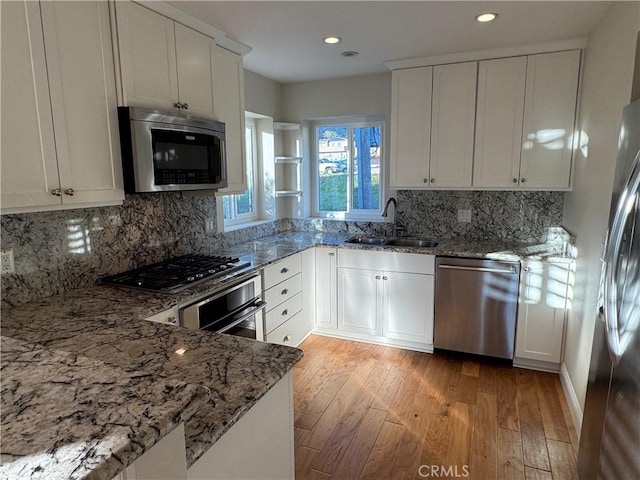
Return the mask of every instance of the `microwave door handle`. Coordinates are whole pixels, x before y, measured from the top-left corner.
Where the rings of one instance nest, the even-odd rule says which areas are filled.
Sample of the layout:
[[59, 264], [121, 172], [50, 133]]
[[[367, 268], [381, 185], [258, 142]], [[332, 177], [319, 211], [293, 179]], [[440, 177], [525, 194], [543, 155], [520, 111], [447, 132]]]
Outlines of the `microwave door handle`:
[[250, 311], [223, 328], [219, 330], [216, 330], [216, 333], [223, 333], [228, 330], [241, 323], [265, 308], [267, 307], [267, 303], [262, 301], [258, 301]]

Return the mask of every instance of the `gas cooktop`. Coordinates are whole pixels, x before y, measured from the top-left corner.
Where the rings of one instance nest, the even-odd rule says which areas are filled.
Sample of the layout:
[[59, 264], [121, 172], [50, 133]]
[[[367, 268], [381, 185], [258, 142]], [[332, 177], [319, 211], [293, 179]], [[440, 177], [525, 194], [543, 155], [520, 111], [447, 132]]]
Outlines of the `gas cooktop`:
[[228, 275], [251, 265], [249, 262], [240, 262], [239, 258], [219, 256], [197, 255], [193, 254], [177, 257], [172, 259], [114, 275], [102, 278], [99, 283], [109, 285], [161, 293], [175, 293], [207, 280]]

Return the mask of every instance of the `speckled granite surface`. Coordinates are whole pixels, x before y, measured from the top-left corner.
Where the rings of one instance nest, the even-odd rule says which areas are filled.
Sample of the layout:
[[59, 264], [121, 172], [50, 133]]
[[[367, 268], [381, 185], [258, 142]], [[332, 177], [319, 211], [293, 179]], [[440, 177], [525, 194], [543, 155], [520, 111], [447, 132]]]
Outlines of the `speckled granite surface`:
[[164, 380], [136, 371], [127, 371], [87, 357], [61, 351], [45, 349], [2, 336], [1, 355], [2, 458], [0, 477], [10, 479], [110, 479], [141, 455], [179, 424], [189, 418], [205, 402], [205, 388], [175, 380]]
[[[87, 359], [118, 367], [125, 372], [142, 372], [164, 382], [178, 380], [187, 384], [207, 387], [209, 391], [203, 404], [185, 423], [187, 461], [190, 466], [275, 384], [283, 377], [302, 356], [301, 350], [251, 340], [142, 321], [146, 317], [175, 305], [188, 303], [206, 292], [229, 283], [230, 279], [222, 278], [211, 281], [175, 295], [163, 295], [94, 285], [12, 307], [2, 306], [2, 335], [29, 343], [39, 351], [65, 352], [75, 358], [79, 355]], [[238, 256], [252, 263], [245, 274], [270, 263], [315, 245], [321, 245], [360, 249], [491, 258], [510, 260], [534, 257], [566, 258], [563, 243], [527, 246], [501, 242], [467, 242], [456, 240], [443, 240], [436, 248], [376, 247], [344, 244], [348, 233], [288, 232], [257, 239], [221, 249], [206, 248], [194, 253], [219, 253]], [[179, 348], [186, 348], [186, 353], [180, 356], [174, 352]], [[12, 447], [3, 440], [1, 450]]]

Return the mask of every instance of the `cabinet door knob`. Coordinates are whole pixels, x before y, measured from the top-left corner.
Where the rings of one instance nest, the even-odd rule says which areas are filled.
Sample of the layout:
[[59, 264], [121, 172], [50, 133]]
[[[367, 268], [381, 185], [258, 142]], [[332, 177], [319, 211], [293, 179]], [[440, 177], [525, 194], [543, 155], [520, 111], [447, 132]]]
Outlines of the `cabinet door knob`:
[[423, 178], [423, 183], [429, 183], [429, 180], [427, 178]]
[[518, 179], [514, 177], [512, 180], [513, 183], [517, 183], [518, 181]]
[[282, 316], [287, 316], [289, 312], [288, 313], [288, 309], [286, 309], [282, 311]]
[[283, 339], [283, 341], [287, 342], [291, 340], [291, 335], [287, 334]]
[[177, 318], [175, 316], [171, 316], [166, 320], [171, 324], [177, 324]]
[[378, 274], [375, 278], [376, 280], [380, 280], [382, 277], [379, 275]]
[[435, 183], [435, 178], [431, 178], [430, 181], [431, 183]]
[[69, 188], [64, 190], [65, 195], [71, 196], [75, 195], [73, 194], [75, 193], [73, 188]]
[[385, 280], [388, 280], [388, 277], [386, 276], [384, 276], [383, 279], [383, 280], [387, 281]]
[[287, 290], [286, 288], [282, 290], [281, 294], [283, 295], [287, 295], [289, 291], [288, 292], [288, 288]]
[[335, 253], [333, 252], [329, 253], [328, 255], [331, 257], [335, 256]]
[[182, 104], [179, 102], [174, 102], [173, 106], [176, 108], [180, 109], [182, 108]]
[[188, 102], [187, 104], [186, 102], [182, 104], [182, 108], [186, 110], [189, 108]]
[[526, 179], [525, 178], [521, 178], [521, 181], [520, 179], [521, 183], [525, 183]]
[[57, 188], [51, 190], [51, 194], [54, 196], [61, 197], [62, 195], [61, 189]]
[[285, 267], [283, 268], [282, 268], [280, 272], [283, 274], [287, 273], [289, 270], [289, 269]]

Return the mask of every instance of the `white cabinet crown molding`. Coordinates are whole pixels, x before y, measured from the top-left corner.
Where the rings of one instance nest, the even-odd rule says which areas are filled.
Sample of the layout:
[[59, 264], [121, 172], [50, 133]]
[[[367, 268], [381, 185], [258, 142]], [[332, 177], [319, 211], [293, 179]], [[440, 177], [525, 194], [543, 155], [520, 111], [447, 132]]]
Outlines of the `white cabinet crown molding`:
[[228, 37], [225, 32], [165, 2], [161, 1], [138, 0], [134, 2], [156, 12], [197, 31], [215, 39], [217, 45], [223, 48], [243, 56], [252, 51], [252, 47], [248, 45]]
[[578, 37], [561, 41], [504, 47], [489, 49], [460, 52], [449, 54], [427, 56], [386, 61], [385, 64], [391, 71], [395, 70], [473, 61], [485, 60], [499, 58], [529, 55], [570, 50], [585, 49], [587, 42], [587, 37]]

